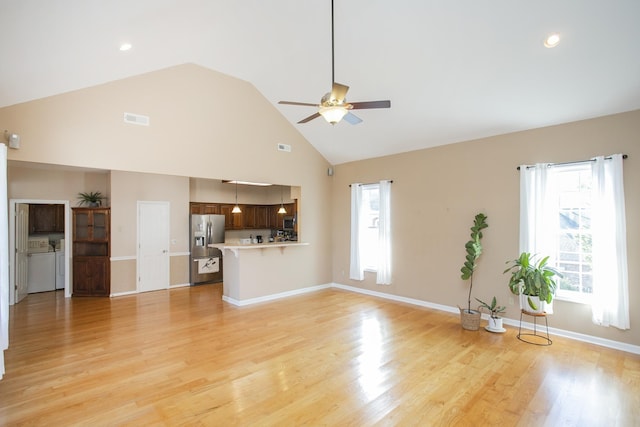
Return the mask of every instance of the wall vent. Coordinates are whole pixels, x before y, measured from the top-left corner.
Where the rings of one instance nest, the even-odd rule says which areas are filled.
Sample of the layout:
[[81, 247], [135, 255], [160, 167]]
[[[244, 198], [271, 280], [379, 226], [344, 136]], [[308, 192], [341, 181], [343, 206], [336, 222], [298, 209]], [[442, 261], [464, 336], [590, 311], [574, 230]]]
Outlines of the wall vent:
[[278, 151], [291, 152], [291, 145], [280, 143], [279, 142], [277, 146], [278, 150]]
[[147, 126], [149, 126], [149, 117], [147, 116], [125, 112], [124, 115], [124, 122], [126, 123]]

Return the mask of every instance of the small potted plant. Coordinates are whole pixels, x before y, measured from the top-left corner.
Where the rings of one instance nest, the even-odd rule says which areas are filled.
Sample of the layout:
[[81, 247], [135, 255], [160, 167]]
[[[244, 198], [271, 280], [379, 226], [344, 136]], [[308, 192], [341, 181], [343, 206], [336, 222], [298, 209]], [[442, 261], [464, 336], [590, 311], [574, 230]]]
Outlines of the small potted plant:
[[471, 239], [464, 245], [467, 253], [466, 259], [461, 269], [461, 276], [462, 280], [469, 280], [469, 286], [468, 305], [466, 309], [459, 307], [461, 316], [462, 328], [469, 330], [478, 330], [480, 321], [480, 311], [471, 309], [471, 295], [473, 283], [473, 274], [476, 268], [478, 259], [482, 253], [482, 247], [481, 240], [483, 236], [482, 230], [488, 227], [486, 222], [487, 216], [482, 213], [478, 213], [475, 217], [474, 224], [471, 228]]
[[490, 315], [488, 320], [489, 322], [486, 328], [487, 331], [499, 333], [505, 332], [505, 329], [503, 327], [503, 319], [498, 314], [503, 313], [507, 310], [505, 306], [498, 306], [496, 297], [494, 296], [490, 305], [481, 300], [477, 298], [475, 299], [480, 303], [480, 307], [486, 308], [490, 313]]
[[79, 200], [78, 205], [81, 206], [86, 205], [90, 207], [100, 207], [104, 198], [100, 192], [82, 192], [77, 194]]
[[511, 292], [516, 295], [520, 295], [520, 308], [526, 311], [534, 313], [541, 313], [545, 312], [544, 304], [551, 304], [557, 285], [554, 276], [562, 277], [562, 275], [554, 268], [547, 265], [549, 257], [548, 256], [541, 258], [537, 263], [531, 253], [523, 252], [518, 259], [506, 262], [511, 265], [503, 273], [511, 273], [508, 285]]

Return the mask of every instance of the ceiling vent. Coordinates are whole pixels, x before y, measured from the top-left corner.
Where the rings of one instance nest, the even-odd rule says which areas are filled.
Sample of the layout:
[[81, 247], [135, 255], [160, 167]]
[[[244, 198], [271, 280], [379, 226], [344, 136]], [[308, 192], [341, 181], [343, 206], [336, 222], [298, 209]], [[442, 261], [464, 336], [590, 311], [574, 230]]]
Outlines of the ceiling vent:
[[291, 145], [280, 143], [279, 142], [277, 146], [278, 150], [278, 151], [291, 152]]
[[126, 123], [147, 126], [149, 126], [149, 117], [147, 116], [125, 112], [124, 115], [124, 122]]

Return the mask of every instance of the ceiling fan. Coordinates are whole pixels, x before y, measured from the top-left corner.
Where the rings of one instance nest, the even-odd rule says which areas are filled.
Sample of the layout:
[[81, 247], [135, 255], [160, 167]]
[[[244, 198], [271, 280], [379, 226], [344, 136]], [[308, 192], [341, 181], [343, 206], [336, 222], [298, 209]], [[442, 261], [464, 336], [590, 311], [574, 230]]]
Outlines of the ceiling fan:
[[335, 82], [334, 47], [334, 23], [333, 0], [331, 0], [331, 15], [332, 67], [332, 90], [321, 98], [320, 104], [307, 103], [288, 101], [280, 101], [277, 103], [282, 104], [304, 106], [311, 106], [319, 108], [317, 112], [297, 122], [299, 124], [306, 123], [320, 116], [324, 117], [326, 121], [334, 125], [343, 119], [353, 125], [363, 121], [349, 110], [362, 109], [390, 108], [390, 100], [377, 101], [357, 102], [347, 103], [346, 96], [349, 86]]

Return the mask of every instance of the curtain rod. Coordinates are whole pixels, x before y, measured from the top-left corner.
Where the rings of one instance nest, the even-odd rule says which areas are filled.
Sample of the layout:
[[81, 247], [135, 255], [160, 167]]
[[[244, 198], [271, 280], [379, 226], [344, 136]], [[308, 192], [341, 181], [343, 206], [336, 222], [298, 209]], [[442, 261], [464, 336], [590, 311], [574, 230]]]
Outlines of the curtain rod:
[[[379, 182], [375, 182], [371, 183], [360, 183], [360, 185], [366, 185], [379, 184]], [[390, 184], [391, 183], [395, 182], [393, 180], [389, 180]], [[353, 184], [349, 184], [349, 187], [353, 186], [351, 185]]]
[[[588, 160], [583, 160], [566, 162], [556, 163], [552, 163], [548, 164], [549, 168], [551, 166], [570, 165], [573, 164], [577, 164], [595, 161], [595, 159], [586, 159]], [[627, 159], [629, 155], [623, 154], [622, 157], [623, 159]], [[609, 156], [604, 158], [606, 160], [610, 160], [613, 158]], [[527, 165], [526, 167], [527, 169], [534, 166]], [[516, 170], [520, 170], [521, 168], [519, 165]]]

